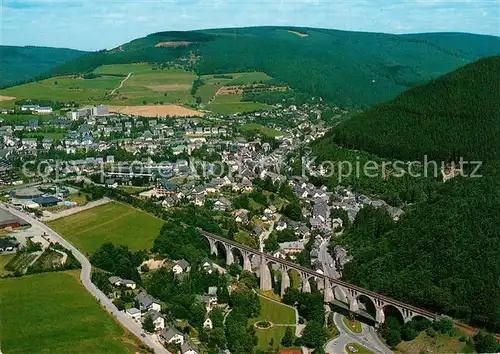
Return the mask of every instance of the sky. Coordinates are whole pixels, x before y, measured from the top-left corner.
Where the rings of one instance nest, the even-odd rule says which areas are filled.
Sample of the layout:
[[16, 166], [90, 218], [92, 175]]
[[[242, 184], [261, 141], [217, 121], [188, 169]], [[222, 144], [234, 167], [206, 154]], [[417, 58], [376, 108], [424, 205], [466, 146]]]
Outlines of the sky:
[[141, 0], [1, 0], [1, 31], [0, 45], [29, 45], [74, 48], [84, 50], [110, 49], [134, 39], [158, 31], [270, 25], [301, 26], [361, 31], [395, 33], [395, 34], [425, 32], [465, 32], [500, 36], [500, 0], [342, 0]]

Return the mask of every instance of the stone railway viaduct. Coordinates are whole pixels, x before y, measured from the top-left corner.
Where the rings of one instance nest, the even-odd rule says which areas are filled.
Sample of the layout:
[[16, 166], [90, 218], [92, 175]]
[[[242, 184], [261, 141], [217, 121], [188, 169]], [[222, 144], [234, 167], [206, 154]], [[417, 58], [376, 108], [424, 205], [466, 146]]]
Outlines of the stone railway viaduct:
[[[336, 301], [343, 302], [352, 312], [360, 313], [360, 297], [368, 298], [372, 303], [375, 310], [375, 320], [378, 325], [385, 321], [384, 308], [391, 306], [399, 311], [405, 323], [418, 316], [434, 320], [438, 318], [436, 314], [371, 291], [325, 275], [301, 266], [253, 249], [198, 228], [199, 232], [208, 240], [211, 254], [218, 254], [218, 245], [224, 248], [226, 256], [226, 264], [231, 266], [235, 261], [235, 255], [240, 255], [243, 260], [243, 269], [251, 272], [255, 271], [260, 279], [260, 289], [264, 291], [272, 290], [272, 278], [270, 267], [281, 272], [281, 296], [290, 285], [290, 277], [288, 272], [293, 269], [299, 274], [301, 281], [301, 290], [306, 293], [311, 291], [310, 281], [314, 281], [319, 289], [324, 293], [324, 303], [330, 303]], [[258, 267], [254, 270], [252, 264], [258, 262]]]

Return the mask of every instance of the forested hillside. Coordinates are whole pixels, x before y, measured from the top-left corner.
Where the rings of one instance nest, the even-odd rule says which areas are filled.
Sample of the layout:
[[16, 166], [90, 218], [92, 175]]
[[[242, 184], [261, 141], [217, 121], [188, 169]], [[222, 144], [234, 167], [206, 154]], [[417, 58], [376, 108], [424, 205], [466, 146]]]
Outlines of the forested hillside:
[[412, 89], [400, 95], [393, 100], [376, 106], [344, 122], [329, 133], [327, 140], [344, 146], [368, 151], [379, 156], [422, 161], [425, 155], [440, 161], [458, 161], [461, 156], [466, 160], [491, 160], [500, 157], [500, 80], [500, 55], [479, 60], [444, 76]]
[[111, 50], [88, 54], [53, 70], [54, 75], [88, 72], [103, 64], [139, 62], [163, 62], [183, 57], [185, 64], [194, 69], [200, 74], [224, 73], [246, 71], [262, 71], [295, 89], [346, 107], [362, 107], [389, 99], [411, 87], [448, 72], [486, 55], [500, 54], [500, 37], [453, 33], [406, 35], [395, 35], [306, 28], [293, 28], [295, 33], [289, 32], [287, 27], [256, 27], [252, 28], [224, 29], [184, 32], [160, 32], [133, 41]]
[[61, 48], [33, 47], [0, 46], [0, 87], [17, 83], [32, 79], [47, 72], [57, 66], [76, 58], [85, 53], [81, 51]]
[[[500, 331], [500, 168], [500, 137], [499, 97], [500, 57], [491, 57], [476, 62], [422, 86], [410, 90], [391, 101], [379, 105], [341, 123], [326, 136], [314, 144], [313, 150], [319, 161], [344, 159], [354, 161], [357, 155], [362, 164], [369, 160], [381, 162], [380, 156], [390, 159], [422, 159], [424, 155], [447, 161], [460, 157], [484, 161], [479, 178], [459, 177], [443, 183], [440, 178], [411, 177], [407, 175], [385, 179], [381, 177], [351, 176], [341, 182], [366, 192], [394, 198], [390, 202], [404, 201], [413, 203], [406, 206], [406, 214], [396, 223], [384, 210], [368, 207], [361, 210], [353, 223], [334, 244], [343, 243], [353, 255], [353, 261], [346, 266], [344, 274], [345, 280], [430, 310], [447, 314], [478, 326], [483, 326], [493, 331]], [[339, 181], [331, 179], [323, 182], [335, 185]]]
[[500, 171], [496, 170], [486, 177], [475, 179], [461, 179], [448, 182], [435, 189], [430, 199], [415, 206], [396, 224], [385, 211], [371, 208], [362, 209], [351, 227], [347, 229], [342, 238], [353, 256], [353, 261], [346, 266], [344, 278], [348, 281], [412, 304], [440, 313], [444, 313], [478, 326], [486, 327], [492, 331], [500, 331], [500, 181]]

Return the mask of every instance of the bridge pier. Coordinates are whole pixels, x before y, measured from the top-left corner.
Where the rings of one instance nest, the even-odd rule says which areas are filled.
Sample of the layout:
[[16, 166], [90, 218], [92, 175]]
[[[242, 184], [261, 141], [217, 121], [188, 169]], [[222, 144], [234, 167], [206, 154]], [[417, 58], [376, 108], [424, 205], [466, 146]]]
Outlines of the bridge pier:
[[331, 284], [327, 279], [324, 279], [324, 287], [323, 291], [324, 295], [324, 301], [325, 303], [329, 303], [335, 300], [335, 297], [332, 289]]
[[243, 270], [252, 272], [251, 260], [250, 262], [250, 256], [248, 252], [244, 252], [243, 255]]
[[260, 277], [260, 290], [265, 291], [272, 290], [272, 286], [271, 273], [269, 268], [267, 264], [267, 259], [266, 261], [265, 257], [261, 257], [261, 262], [259, 271]]
[[302, 292], [306, 293], [310, 293], [311, 291], [311, 287], [309, 281], [310, 280], [306, 277], [303, 277], [302, 280]]
[[226, 265], [228, 266], [233, 264], [234, 262], [234, 255], [233, 255], [231, 247], [226, 247]]
[[359, 311], [359, 304], [356, 298], [354, 298], [354, 297], [350, 299], [349, 307], [350, 311], [355, 312]]
[[215, 240], [211, 240], [209, 239], [210, 250], [210, 254], [212, 255], [216, 255], [217, 257], [218, 253], [217, 246], [216, 247], [216, 242]]
[[282, 298], [285, 294], [286, 289], [290, 287], [290, 278], [286, 270], [287, 269], [282, 269], [281, 272], [281, 289], [280, 294]]

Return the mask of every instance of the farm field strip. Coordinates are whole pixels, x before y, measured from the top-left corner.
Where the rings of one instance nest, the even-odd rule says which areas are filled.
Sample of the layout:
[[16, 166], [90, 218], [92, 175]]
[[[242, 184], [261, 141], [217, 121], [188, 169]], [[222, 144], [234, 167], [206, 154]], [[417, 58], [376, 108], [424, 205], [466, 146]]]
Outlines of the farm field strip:
[[8, 278], [0, 280], [0, 313], [2, 313], [2, 325], [0, 329], [0, 335], [4, 352], [13, 354], [38, 353], [70, 354], [75, 353], [135, 353], [138, 349], [136, 340], [130, 337], [120, 325], [102, 309], [95, 300], [78, 281], [78, 271], [58, 272], [32, 275], [19, 278]]
[[118, 245], [126, 245], [133, 251], [148, 249], [152, 246], [154, 238], [156, 238], [163, 224], [163, 221], [155, 217], [144, 212], [123, 204], [112, 202], [76, 213], [66, 217], [47, 222], [48, 225], [62, 235], [76, 247], [85, 253], [91, 253], [104, 243], [112, 243]]

